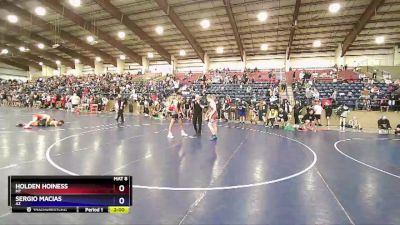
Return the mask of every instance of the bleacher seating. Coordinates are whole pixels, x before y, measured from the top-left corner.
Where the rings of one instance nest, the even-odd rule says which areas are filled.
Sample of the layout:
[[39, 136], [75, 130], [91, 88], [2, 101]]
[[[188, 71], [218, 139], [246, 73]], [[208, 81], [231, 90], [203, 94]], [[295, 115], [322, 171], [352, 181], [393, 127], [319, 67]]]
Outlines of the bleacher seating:
[[[355, 108], [357, 104], [356, 104], [359, 99], [361, 95], [361, 91], [366, 88], [370, 90], [370, 85], [357, 81], [358, 82], [346, 83], [347, 82], [341, 83], [317, 83], [313, 85], [318, 91], [321, 99], [330, 98], [335, 89], [337, 92], [337, 96], [336, 101], [338, 105], [345, 104], [351, 108]], [[376, 83], [372, 86], [376, 86], [380, 89], [379, 94], [370, 93], [371, 104], [378, 104], [379, 100], [386, 96], [390, 94], [388, 89], [388, 85], [384, 83]], [[305, 88], [303, 87], [298, 91], [294, 91], [295, 99], [303, 102], [303, 103], [307, 102], [305, 95]], [[351, 95], [348, 93], [351, 92]]]
[[[287, 81], [290, 84], [295, 81], [293, 79], [293, 75], [294, 71], [296, 73], [295, 80], [300, 80], [299, 74], [302, 72], [314, 74], [318, 74], [315, 77], [316, 79], [325, 82], [331, 82], [333, 81], [333, 77], [329, 74], [334, 73], [335, 73], [333, 69], [318, 69], [316, 70], [299, 70], [289, 71], [285, 73]], [[349, 70], [340, 70], [337, 74], [337, 80], [357, 80], [359, 79], [359, 75], [358, 73], [348, 69]]]
[[193, 73], [189, 75], [189, 73], [179, 72], [181, 73], [176, 73], [175, 76], [178, 80], [179, 78], [180, 83], [185, 84], [195, 83], [200, 77], [203, 74], [201, 73]]
[[343, 70], [338, 72], [338, 78], [344, 80], [357, 80], [359, 79], [359, 75], [358, 73], [353, 71], [354, 70]]
[[[247, 101], [253, 99], [259, 100], [263, 99], [264, 100], [269, 101], [270, 96], [269, 95], [269, 89], [273, 87], [271, 83], [253, 83], [251, 84], [210, 84], [207, 89], [206, 94], [212, 94], [218, 97], [224, 97], [229, 96], [232, 98], [239, 98]], [[200, 94], [202, 90], [201, 84], [195, 84], [194, 87], [194, 91], [196, 94]], [[247, 89], [250, 85], [251, 91], [247, 93]]]

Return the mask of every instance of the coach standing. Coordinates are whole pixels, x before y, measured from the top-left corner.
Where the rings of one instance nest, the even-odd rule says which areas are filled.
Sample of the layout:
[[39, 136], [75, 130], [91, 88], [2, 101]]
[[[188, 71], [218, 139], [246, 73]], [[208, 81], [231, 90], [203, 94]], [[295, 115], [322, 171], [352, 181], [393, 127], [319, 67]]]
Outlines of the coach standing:
[[193, 126], [196, 133], [196, 135], [201, 135], [202, 121], [202, 111], [204, 107], [201, 103], [201, 99], [200, 95], [196, 95], [195, 98], [195, 100], [193, 104]]
[[116, 120], [118, 124], [119, 120], [120, 117], [121, 119], [121, 123], [124, 123], [124, 114], [123, 116], [125, 106], [125, 102], [121, 95], [118, 95], [116, 107], [117, 112], [117, 116]]

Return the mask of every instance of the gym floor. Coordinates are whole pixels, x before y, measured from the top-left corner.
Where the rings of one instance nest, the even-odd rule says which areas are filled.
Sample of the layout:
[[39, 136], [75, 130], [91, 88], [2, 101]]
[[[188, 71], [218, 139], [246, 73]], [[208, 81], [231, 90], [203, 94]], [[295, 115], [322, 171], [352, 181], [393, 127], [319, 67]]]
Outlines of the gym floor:
[[[34, 113], [44, 111], [13, 108], [0, 108], [0, 224], [216, 224], [400, 224], [400, 138], [373, 134], [331, 131], [311, 132], [289, 132], [252, 125], [240, 125], [232, 123], [220, 123], [219, 138], [216, 142], [208, 141], [210, 134], [207, 127], [203, 124], [203, 137], [180, 137], [178, 127], [173, 128], [175, 139], [167, 139], [168, 121], [153, 120], [148, 118], [126, 115], [125, 126], [117, 126], [113, 114], [106, 113], [94, 115], [69, 113], [61, 111], [47, 111], [51, 116], [68, 122], [61, 128], [34, 128], [28, 131], [14, 126], [18, 123], [28, 122]], [[132, 213], [126, 215], [94, 214], [15, 214], [11, 214], [7, 204], [7, 175], [99, 175], [103, 174], [114, 175], [132, 175], [134, 184]], [[192, 125], [188, 122], [184, 125], [188, 134], [193, 135]]]

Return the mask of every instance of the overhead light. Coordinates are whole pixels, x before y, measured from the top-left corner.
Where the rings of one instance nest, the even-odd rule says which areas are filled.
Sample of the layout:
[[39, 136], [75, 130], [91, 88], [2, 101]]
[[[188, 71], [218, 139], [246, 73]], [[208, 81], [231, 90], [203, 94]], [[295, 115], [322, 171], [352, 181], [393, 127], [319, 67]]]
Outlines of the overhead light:
[[163, 27], [161, 26], [157, 26], [155, 29], [156, 33], [160, 35], [162, 35], [164, 31]]
[[321, 47], [321, 41], [319, 40], [315, 40], [313, 43], [313, 47], [317, 47], [315, 48]]
[[263, 52], [264, 51], [268, 50], [268, 44], [261, 44], [260, 48]]
[[375, 38], [375, 42], [378, 44], [382, 44], [386, 41], [385, 40], [384, 36], [379, 36]]
[[203, 29], [208, 29], [210, 26], [210, 21], [207, 19], [205, 19], [201, 21], [200, 24]]
[[224, 48], [222, 47], [217, 47], [216, 51], [218, 54], [222, 54], [224, 52]]
[[124, 55], [120, 55], [119, 59], [120, 57], [120, 60], [125, 60], [126, 58], [126, 56]]
[[89, 43], [94, 42], [94, 37], [90, 35], [88, 36], [86, 37], [88, 38], [86, 38], [88, 42], [91, 42]]
[[72, 5], [74, 7], [79, 7], [81, 4], [81, 0], [69, 0], [70, 5]]
[[18, 22], [18, 17], [15, 15], [12, 14], [7, 16], [7, 20], [11, 23], [15, 23]]
[[185, 56], [186, 55], [186, 51], [184, 50], [180, 50], [179, 53], [180, 56]]
[[24, 52], [27, 50], [25, 47], [21, 46], [20, 48], [19, 46], [19, 51]]
[[118, 33], [118, 37], [121, 39], [125, 39], [126, 33], [122, 31], [119, 31]]
[[38, 6], [40, 7], [36, 7], [35, 9], [35, 13], [39, 16], [43, 16], [46, 15], [46, 9], [42, 7]]
[[40, 64], [38, 65], [43, 66], [43, 63], [41, 62], [38, 63]]
[[56, 64], [59, 65], [62, 63], [60, 62], [62, 61], [56, 60]]
[[153, 58], [154, 56], [154, 54], [150, 52], [147, 54], [148, 58]]
[[44, 47], [45, 47], [43, 43], [38, 43], [37, 47], [40, 49], [44, 49]]
[[79, 59], [75, 59], [74, 61], [77, 65], [78, 63], [79, 65], [80, 61]]
[[329, 11], [332, 13], [336, 13], [340, 10], [341, 6], [339, 3], [333, 3], [329, 5]]
[[97, 57], [94, 59], [98, 62], [101, 62], [102, 61], [101, 57]]
[[9, 50], [8, 52], [8, 49], [2, 49], [1, 54], [8, 54]]
[[266, 11], [262, 11], [258, 13], [257, 17], [260, 22], [264, 22], [266, 21], [268, 17], [268, 13]]

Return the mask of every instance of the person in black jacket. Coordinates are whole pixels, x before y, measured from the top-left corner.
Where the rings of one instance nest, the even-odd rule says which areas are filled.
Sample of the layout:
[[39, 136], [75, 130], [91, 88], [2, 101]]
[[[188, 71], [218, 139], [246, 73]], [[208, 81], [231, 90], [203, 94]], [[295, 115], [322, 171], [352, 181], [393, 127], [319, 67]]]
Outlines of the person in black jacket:
[[294, 106], [293, 109], [294, 114], [295, 124], [300, 124], [301, 122], [299, 118], [299, 116], [301, 113], [301, 111], [303, 107], [299, 101], [296, 101]]
[[193, 104], [193, 118], [192, 120], [194, 129], [196, 133], [196, 135], [201, 135], [202, 121], [202, 116], [204, 105], [201, 104], [201, 99], [200, 95], [196, 95]]
[[316, 128], [315, 124], [316, 118], [314, 114], [314, 110], [312, 109], [308, 109], [307, 113], [304, 115], [303, 120], [304, 123], [302, 128], [300, 129], [303, 130], [310, 130], [316, 132]]
[[121, 119], [121, 123], [124, 123], [124, 116], [123, 114], [125, 106], [125, 101], [123, 100], [121, 95], [118, 95], [117, 102], [117, 116], [116, 120], [118, 124], [120, 117]]
[[382, 116], [381, 119], [379, 119], [377, 123], [378, 123], [379, 134], [387, 134], [389, 133], [389, 129], [391, 129], [390, 121], [388, 120], [386, 116]]
[[284, 128], [285, 127], [288, 120], [288, 114], [283, 108], [279, 108], [278, 112], [278, 116], [276, 122], [277, 120], [278, 125], [280, 128]]

